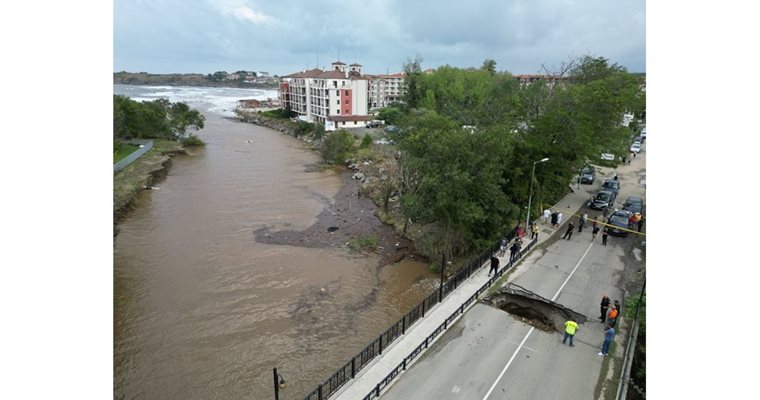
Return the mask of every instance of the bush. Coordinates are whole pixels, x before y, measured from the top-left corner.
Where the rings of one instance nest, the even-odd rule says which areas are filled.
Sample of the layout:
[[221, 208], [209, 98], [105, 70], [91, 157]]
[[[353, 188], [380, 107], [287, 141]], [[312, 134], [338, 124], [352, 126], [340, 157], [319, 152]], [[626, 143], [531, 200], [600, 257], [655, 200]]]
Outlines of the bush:
[[360, 148], [364, 149], [369, 147], [372, 143], [373, 142], [372, 138], [369, 134], [365, 134], [360, 145]]
[[317, 123], [319, 124], [316, 124], [313, 130], [313, 133], [314, 139], [318, 140], [322, 139], [325, 135], [325, 130], [324, 125]]
[[204, 143], [201, 139], [194, 135], [191, 135], [187, 137], [180, 140], [181, 144], [185, 146], [190, 147], [201, 146], [205, 146], [205, 141]]
[[320, 148], [321, 155], [324, 161], [330, 163], [341, 163], [349, 157], [354, 144], [354, 136], [345, 130], [339, 130], [327, 136]]
[[379, 239], [377, 235], [374, 234], [366, 236], [358, 237], [349, 241], [348, 246], [351, 252], [368, 251], [374, 251], [378, 245]]
[[314, 129], [314, 125], [310, 123], [303, 121], [299, 120], [296, 125], [294, 132], [295, 137], [300, 137], [305, 135], [309, 133]]

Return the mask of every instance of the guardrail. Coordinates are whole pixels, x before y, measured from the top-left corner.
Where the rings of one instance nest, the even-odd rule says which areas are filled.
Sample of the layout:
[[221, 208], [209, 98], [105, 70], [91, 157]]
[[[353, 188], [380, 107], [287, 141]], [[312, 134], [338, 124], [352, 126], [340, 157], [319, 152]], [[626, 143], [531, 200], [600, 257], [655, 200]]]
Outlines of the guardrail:
[[520, 259], [523, 255], [533, 247], [537, 241], [537, 237], [518, 253], [518, 256], [502, 268], [473, 294], [465, 301], [440, 325], [422, 342], [395, 368], [380, 382], [376, 386], [373, 390], [364, 397], [363, 400], [371, 400], [380, 396], [381, 391], [397, 376], [408, 367], [411, 363], [423, 350], [428, 348], [430, 342], [447, 329], [459, 316], [465, 312], [469, 305], [476, 301], [479, 296], [491, 286], [508, 270], [513, 267], [514, 263]]
[[113, 165], [113, 169], [114, 173], [119, 171], [126, 167], [148, 151], [153, 147], [153, 141], [141, 141], [140, 146], [138, 149], [123, 159]]
[[[500, 245], [499, 241], [469, 261], [468, 265], [461, 269], [444, 283], [443, 290], [437, 289], [432, 292], [415, 307], [385, 331], [376, 339], [340, 368], [331, 376], [305, 397], [305, 400], [323, 400], [327, 399], [336, 392], [349, 380], [355, 378], [357, 373], [365, 367], [376, 357], [382, 354], [383, 350], [405, 333], [406, 329], [425, 316], [425, 313], [454, 290], [478, 269], [498, 250]], [[514, 261], [509, 263], [489, 281], [485, 288], [489, 287], [505, 270], [512, 266]], [[515, 237], [517, 225], [504, 237], [509, 241]], [[521, 251], [515, 261], [521, 257], [535, 242], [535, 240]], [[481, 288], [477, 293], [478, 295], [485, 289]], [[435, 338], [439, 332], [440, 326], [436, 334], [431, 336]]]

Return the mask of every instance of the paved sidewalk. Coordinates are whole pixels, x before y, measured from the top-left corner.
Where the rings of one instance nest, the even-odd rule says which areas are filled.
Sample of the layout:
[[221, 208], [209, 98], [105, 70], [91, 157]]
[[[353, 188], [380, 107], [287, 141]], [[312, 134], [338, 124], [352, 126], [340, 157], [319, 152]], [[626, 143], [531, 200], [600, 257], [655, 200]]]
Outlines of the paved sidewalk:
[[[441, 302], [429, 310], [425, 317], [407, 329], [406, 333], [394, 341], [384, 352], [361, 371], [355, 378], [348, 381], [335, 395], [331, 396], [332, 399], [347, 400], [363, 399], [368, 394], [419, 345], [430, 335], [471, 296], [490, 279], [488, 275], [490, 262], [486, 261], [469, 279], [464, 282]], [[564, 216], [562, 225], [556, 231], [547, 224], [542, 226], [539, 233], [537, 245], [546, 240], [555, 233], [563, 234], [567, 222], [589, 198], [588, 190], [592, 190], [599, 185], [591, 186], [585, 185], [579, 189], [573, 186], [573, 191], [551, 208], [563, 211]], [[504, 257], [498, 257], [502, 268], [508, 264], [509, 258], [509, 250]], [[382, 390], [381, 395], [399, 379], [398, 375], [395, 380]], [[413, 365], [415, 361], [420, 359], [425, 350], [406, 367]], [[444, 335], [440, 334], [429, 343], [434, 343]], [[473, 301], [465, 310], [478, 303]], [[460, 318], [462, 313], [452, 323]], [[530, 232], [526, 238], [530, 239]]]

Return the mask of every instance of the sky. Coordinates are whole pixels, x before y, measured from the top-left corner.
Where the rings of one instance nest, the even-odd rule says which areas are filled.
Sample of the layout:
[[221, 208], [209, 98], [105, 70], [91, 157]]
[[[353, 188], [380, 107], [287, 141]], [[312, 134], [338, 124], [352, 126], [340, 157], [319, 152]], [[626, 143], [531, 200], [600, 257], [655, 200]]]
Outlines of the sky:
[[113, 30], [113, 71], [161, 73], [212, 73], [216, 71], [263, 71], [278, 75], [285, 75], [308, 68], [330, 68], [330, 63], [339, 60], [349, 64], [356, 62], [362, 65], [364, 73], [400, 72], [405, 61], [421, 55], [423, 69], [447, 65], [458, 67], [480, 67], [485, 59], [495, 59], [497, 70], [520, 74], [539, 73], [543, 64], [552, 69], [572, 57], [587, 55], [600, 56], [625, 67], [631, 72], [646, 72], [645, 0], [515, 0], [505, 1], [483, 0], [452, 1], [444, 0], [362, 0], [358, 1], [324, 0], [114, 0]]

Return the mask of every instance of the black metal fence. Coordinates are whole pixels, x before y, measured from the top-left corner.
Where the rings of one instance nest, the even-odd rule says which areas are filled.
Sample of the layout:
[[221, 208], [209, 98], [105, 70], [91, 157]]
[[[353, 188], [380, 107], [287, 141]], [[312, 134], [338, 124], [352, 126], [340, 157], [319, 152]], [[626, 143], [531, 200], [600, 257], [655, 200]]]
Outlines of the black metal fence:
[[403, 371], [405, 371], [407, 367], [423, 350], [428, 348], [429, 344], [440, 334], [446, 330], [468, 307], [471, 304], [485, 291], [490, 287], [528, 251], [535, 245], [538, 239], [534, 239], [526, 247], [519, 252], [517, 257], [511, 261], [501, 269], [483, 285], [471, 296], [466, 300], [440, 325], [419, 345], [379, 383], [362, 400], [371, 400], [380, 396], [381, 391], [398, 375]]
[[[381, 354], [385, 348], [406, 332], [406, 329], [425, 316], [427, 311], [453, 291], [483, 265], [500, 248], [500, 241], [472, 259], [452, 277], [444, 283], [442, 293], [439, 300], [439, 289], [435, 290], [410, 311], [355, 356], [347, 363], [305, 397], [305, 400], [323, 400], [327, 399], [336, 392], [349, 380], [355, 378], [356, 374], [368, 365], [370, 361]], [[379, 396], [380, 391], [401, 371], [406, 369], [407, 362], [414, 359], [431, 341], [448, 327], [449, 323], [455, 319], [473, 301], [485, 290], [489, 287], [526, 252], [536, 243], [535, 239], [524, 249], [520, 251], [517, 258], [509, 263], [496, 274], [440, 326], [397, 367], [364, 399], [366, 400]], [[517, 226], [504, 236], [509, 242], [516, 236]], [[372, 393], [378, 394], [372, 398]]]

